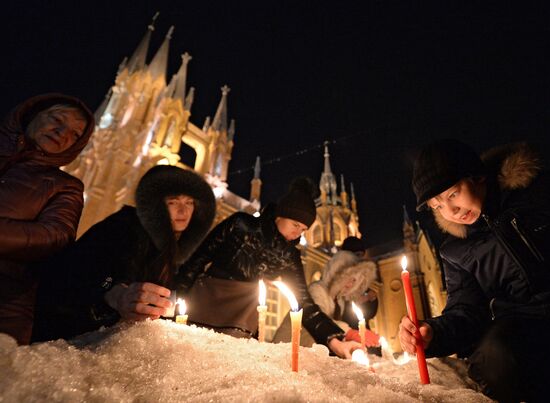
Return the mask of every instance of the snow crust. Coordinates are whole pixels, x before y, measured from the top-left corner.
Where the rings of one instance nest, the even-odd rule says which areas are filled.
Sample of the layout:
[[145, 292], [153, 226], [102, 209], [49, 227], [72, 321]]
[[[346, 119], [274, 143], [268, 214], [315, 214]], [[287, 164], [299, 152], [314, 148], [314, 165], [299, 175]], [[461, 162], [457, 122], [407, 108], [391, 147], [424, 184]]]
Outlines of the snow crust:
[[415, 360], [399, 366], [391, 360], [369, 355], [370, 368], [352, 361], [329, 356], [326, 346], [316, 345], [311, 348], [300, 348], [300, 368], [297, 373], [290, 371], [290, 343], [273, 344], [234, 338], [201, 328], [177, 324], [166, 319], [129, 324], [120, 324], [112, 328], [86, 334], [68, 342], [61, 340], [18, 347], [13, 338], [0, 333], [0, 402], [107, 402], [294, 402], [407, 402], [422, 401], [445, 402], [485, 402], [491, 400], [474, 390], [475, 385], [466, 375], [466, 371], [461, 361], [448, 358], [427, 360], [432, 384], [420, 385], [417, 364]]

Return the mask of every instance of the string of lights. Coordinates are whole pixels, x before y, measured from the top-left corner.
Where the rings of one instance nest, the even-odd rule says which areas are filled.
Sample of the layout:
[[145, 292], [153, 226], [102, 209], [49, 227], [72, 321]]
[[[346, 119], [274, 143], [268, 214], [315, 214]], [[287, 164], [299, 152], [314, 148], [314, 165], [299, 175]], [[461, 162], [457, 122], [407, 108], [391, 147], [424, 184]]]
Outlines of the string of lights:
[[[303, 155], [309, 152], [323, 148], [325, 144], [329, 144], [328, 145], [340, 143], [350, 138], [357, 136], [359, 134], [354, 134], [341, 137], [337, 139], [327, 140], [322, 142], [300, 150], [261, 161], [261, 166], [263, 167], [281, 162], [287, 159]], [[228, 173], [228, 176], [239, 175], [239, 174], [248, 173], [254, 170], [254, 164], [247, 167], [235, 170]]]

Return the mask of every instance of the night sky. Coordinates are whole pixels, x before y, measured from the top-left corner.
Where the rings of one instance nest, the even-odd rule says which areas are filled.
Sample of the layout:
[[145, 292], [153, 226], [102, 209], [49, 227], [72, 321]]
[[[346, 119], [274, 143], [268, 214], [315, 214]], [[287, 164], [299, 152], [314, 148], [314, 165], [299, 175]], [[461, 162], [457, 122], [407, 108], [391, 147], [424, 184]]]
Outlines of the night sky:
[[119, 62], [134, 51], [154, 13], [160, 10], [149, 58], [157, 50], [170, 25], [175, 25], [167, 76], [175, 74], [185, 50], [193, 56], [188, 73], [188, 84], [197, 88], [190, 121], [201, 128], [206, 116], [214, 114], [221, 95], [219, 88], [226, 83], [231, 89], [228, 101], [230, 117], [236, 119], [235, 145], [229, 178], [230, 190], [247, 198], [255, 155], [262, 156], [263, 203], [277, 199], [293, 176], [305, 174], [318, 181], [323, 167], [322, 142], [330, 141], [332, 169], [354, 183], [360, 210], [361, 230], [369, 245], [383, 243], [401, 237], [403, 203], [413, 215], [415, 201], [410, 186], [412, 162], [419, 146], [437, 138], [456, 136], [481, 151], [504, 142], [524, 140], [538, 143], [546, 157], [549, 153], [550, 71], [550, 6], [516, 1], [516, 6], [503, 6], [504, 2], [438, 2], [430, 3], [375, 1], [354, 2], [272, 1], [111, 1], [26, 1], [3, 5], [0, 33], [2, 92], [0, 110], [3, 114], [20, 101], [38, 93], [56, 91], [76, 95], [95, 110], [114, 81]]

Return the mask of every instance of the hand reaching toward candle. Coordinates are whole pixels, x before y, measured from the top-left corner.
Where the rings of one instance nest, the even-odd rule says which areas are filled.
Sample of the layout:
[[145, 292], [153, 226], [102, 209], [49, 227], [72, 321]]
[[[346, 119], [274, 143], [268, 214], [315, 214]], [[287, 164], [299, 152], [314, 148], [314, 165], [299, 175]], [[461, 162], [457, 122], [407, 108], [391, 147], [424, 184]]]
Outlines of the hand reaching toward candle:
[[361, 344], [355, 341], [342, 341], [336, 338], [332, 338], [328, 343], [329, 348], [333, 351], [332, 352], [341, 358], [350, 359], [353, 351], [357, 349], [361, 349], [362, 348]]
[[[376, 347], [380, 345], [380, 336], [366, 328], [365, 333], [365, 339], [367, 347]], [[349, 329], [346, 333], [345, 340], [348, 341], [352, 340], [360, 343], [361, 339], [359, 331], [355, 329]]]
[[134, 320], [157, 319], [166, 312], [166, 308], [170, 308], [173, 304], [167, 299], [170, 295], [170, 290], [152, 283], [144, 282], [136, 282], [129, 285], [123, 284], [117, 284], [105, 294], [105, 300], [107, 304], [117, 311], [123, 320]]
[[[404, 316], [401, 321], [399, 328], [399, 339], [403, 350], [410, 354], [416, 354], [416, 346], [418, 341], [415, 335], [417, 330], [415, 324], [407, 317], [409, 316]], [[421, 323], [418, 330], [422, 339], [423, 344], [424, 348], [427, 348], [433, 337], [433, 331], [430, 325], [426, 323]]]

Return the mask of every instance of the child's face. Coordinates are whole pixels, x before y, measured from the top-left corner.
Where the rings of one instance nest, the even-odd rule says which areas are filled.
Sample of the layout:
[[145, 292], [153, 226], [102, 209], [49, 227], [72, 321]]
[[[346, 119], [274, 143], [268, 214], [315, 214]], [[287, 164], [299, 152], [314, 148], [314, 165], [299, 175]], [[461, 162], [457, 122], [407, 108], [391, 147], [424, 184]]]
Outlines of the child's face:
[[480, 217], [485, 196], [485, 184], [483, 180], [477, 181], [469, 179], [462, 179], [450, 188], [431, 199], [427, 203], [429, 207], [439, 212], [445, 219], [454, 223], [471, 225]]

